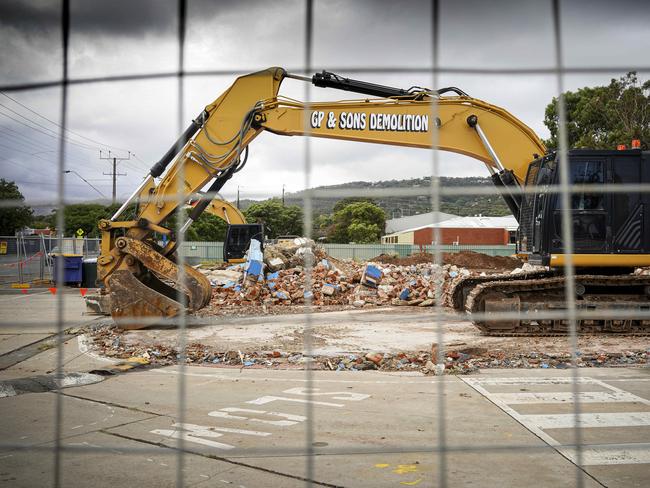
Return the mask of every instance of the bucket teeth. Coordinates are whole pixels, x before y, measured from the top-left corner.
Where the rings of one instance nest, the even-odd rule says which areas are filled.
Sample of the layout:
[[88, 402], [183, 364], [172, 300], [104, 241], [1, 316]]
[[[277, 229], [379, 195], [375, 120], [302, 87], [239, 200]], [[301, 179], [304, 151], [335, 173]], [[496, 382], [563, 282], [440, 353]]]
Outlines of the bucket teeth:
[[[176, 316], [186, 307], [191, 313], [209, 304], [212, 289], [209, 280], [202, 274], [186, 264], [181, 272], [179, 265], [168, 259], [141, 241], [123, 237], [124, 243], [121, 249], [123, 253], [133, 256], [147, 272], [137, 276], [127, 269], [115, 270], [105, 282], [110, 295], [111, 305], [111, 314], [120, 327], [128, 329], [141, 328], [155, 323], [156, 318], [166, 318]], [[179, 293], [186, 297], [179, 302]]]

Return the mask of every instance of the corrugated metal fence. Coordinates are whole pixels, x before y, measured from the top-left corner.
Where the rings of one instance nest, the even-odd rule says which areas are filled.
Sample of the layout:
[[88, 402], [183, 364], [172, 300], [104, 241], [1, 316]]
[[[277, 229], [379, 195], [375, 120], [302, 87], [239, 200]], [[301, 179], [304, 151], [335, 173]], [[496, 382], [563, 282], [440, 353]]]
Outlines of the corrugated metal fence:
[[[329, 255], [338, 259], [351, 259], [357, 261], [368, 261], [381, 254], [391, 254], [403, 257], [422, 252], [434, 253], [433, 246], [422, 246], [403, 244], [334, 244], [328, 243], [321, 245]], [[191, 263], [196, 264], [202, 261], [223, 261], [223, 242], [204, 242], [186, 241], [181, 248], [184, 256]], [[444, 252], [455, 252], [470, 251], [482, 253], [492, 256], [508, 256], [515, 253], [515, 244], [510, 245], [444, 245], [438, 247]]]

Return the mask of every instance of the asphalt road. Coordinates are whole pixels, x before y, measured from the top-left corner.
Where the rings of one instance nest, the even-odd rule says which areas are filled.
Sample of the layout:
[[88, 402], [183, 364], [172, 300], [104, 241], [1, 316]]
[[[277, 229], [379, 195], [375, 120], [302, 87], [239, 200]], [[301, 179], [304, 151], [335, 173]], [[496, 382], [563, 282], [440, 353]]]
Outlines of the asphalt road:
[[[54, 377], [57, 348], [37, 348], [0, 372], [0, 485], [5, 486], [45, 486], [53, 483], [57, 424], [55, 417], [57, 397], [62, 405], [60, 475], [63, 486], [115, 487], [127, 485], [160, 487], [175, 486], [179, 471], [185, 486], [263, 487], [322, 486], [369, 487], [438, 486], [517, 487], [531, 484], [537, 487], [577, 487], [579, 476], [586, 487], [647, 487], [650, 479], [650, 368], [580, 369], [578, 388], [581, 414], [577, 431], [574, 427], [574, 401], [571, 370], [490, 370], [466, 377], [429, 377], [414, 373], [352, 372], [315, 372], [310, 376], [298, 370], [245, 370], [198, 366], [132, 370], [109, 377], [86, 373], [115, 366], [89, 352], [84, 341], [74, 337], [63, 345], [65, 377]], [[18, 330], [13, 330], [1, 353], [12, 354], [26, 342]], [[48, 344], [48, 330], [42, 329], [37, 344]], [[179, 387], [185, 393], [183, 409], [179, 403]], [[584, 445], [579, 451], [572, 447], [577, 439]]]

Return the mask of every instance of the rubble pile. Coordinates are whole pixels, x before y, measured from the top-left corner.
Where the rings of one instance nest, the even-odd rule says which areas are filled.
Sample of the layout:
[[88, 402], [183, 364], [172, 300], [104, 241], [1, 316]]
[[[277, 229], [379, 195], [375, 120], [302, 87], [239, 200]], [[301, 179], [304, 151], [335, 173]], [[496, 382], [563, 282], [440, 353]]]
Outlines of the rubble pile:
[[[550, 369], [566, 369], [571, 367], [571, 354], [567, 352], [543, 353], [534, 351], [518, 352], [482, 347], [448, 348], [443, 355], [445, 361], [438, 363], [438, 352], [435, 343], [430, 351], [408, 351], [393, 353], [374, 351], [331, 356], [306, 356], [297, 351], [270, 350], [266, 351], [242, 351], [236, 350], [220, 351], [199, 342], [190, 342], [185, 350], [185, 362], [189, 364], [247, 368], [303, 368], [306, 363], [311, 363], [315, 369], [341, 371], [379, 370], [384, 371], [417, 371], [427, 374], [469, 374], [477, 372], [481, 369], [501, 368]], [[163, 366], [177, 363], [182, 358], [178, 349], [157, 342], [147, 345], [126, 340], [125, 335], [129, 333], [110, 324], [93, 331], [93, 349], [103, 356], [122, 359], [137, 357], [146, 358], [152, 366]], [[577, 352], [577, 367], [644, 366], [650, 357], [650, 348], [615, 352], [593, 351], [586, 353]]]
[[[359, 308], [369, 306], [387, 305], [434, 306], [436, 298], [436, 284], [443, 283], [440, 294], [444, 299], [453, 281], [472, 274], [468, 269], [449, 264], [441, 266], [431, 262], [403, 265], [370, 262], [363, 265], [352, 261], [341, 261], [330, 257], [310, 239], [298, 238], [291, 241], [265, 247], [263, 255], [254, 249], [245, 263], [224, 269], [199, 268], [210, 280], [214, 288], [212, 303], [202, 314], [223, 313], [229, 309], [262, 306], [262, 313], [269, 313], [272, 307], [311, 304], [315, 306], [349, 306]], [[313, 264], [309, 278], [312, 286], [307, 286], [307, 263]]]

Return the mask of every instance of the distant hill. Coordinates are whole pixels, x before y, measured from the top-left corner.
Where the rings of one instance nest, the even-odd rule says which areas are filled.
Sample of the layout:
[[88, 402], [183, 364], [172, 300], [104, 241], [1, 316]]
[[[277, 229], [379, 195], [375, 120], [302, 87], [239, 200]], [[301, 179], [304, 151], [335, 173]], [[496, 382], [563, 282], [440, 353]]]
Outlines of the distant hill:
[[[476, 195], [443, 196], [441, 200], [440, 211], [463, 216], [483, 215], [498, 216], [509, 215], [510, 212], [500, 195], [496, 194], [492, 196]], [[427, 195], [411, 197], [389, 197], [375, 198], [376, 203], [385, 210], [388, 218], [419, 214], [431, 211], [431, 204]], [[318, 189], [355, 189], [378, 188], [407, 188], [420, 187], [427, 188], [432, 183], [429, 177], [401, 180], [391, 180], [375, 182], [356, 181], [337, 185], [316, 187]], [[444, 188], [466, 186], [493, 186], [490, 177], [441, 177], [440, 184]], [[319, 198], [312, 199], [312, 204], [315, 214], [329, 214], [339, 198]], [[303, 205], [304, 191], [285, 194], [285, 203]]]

